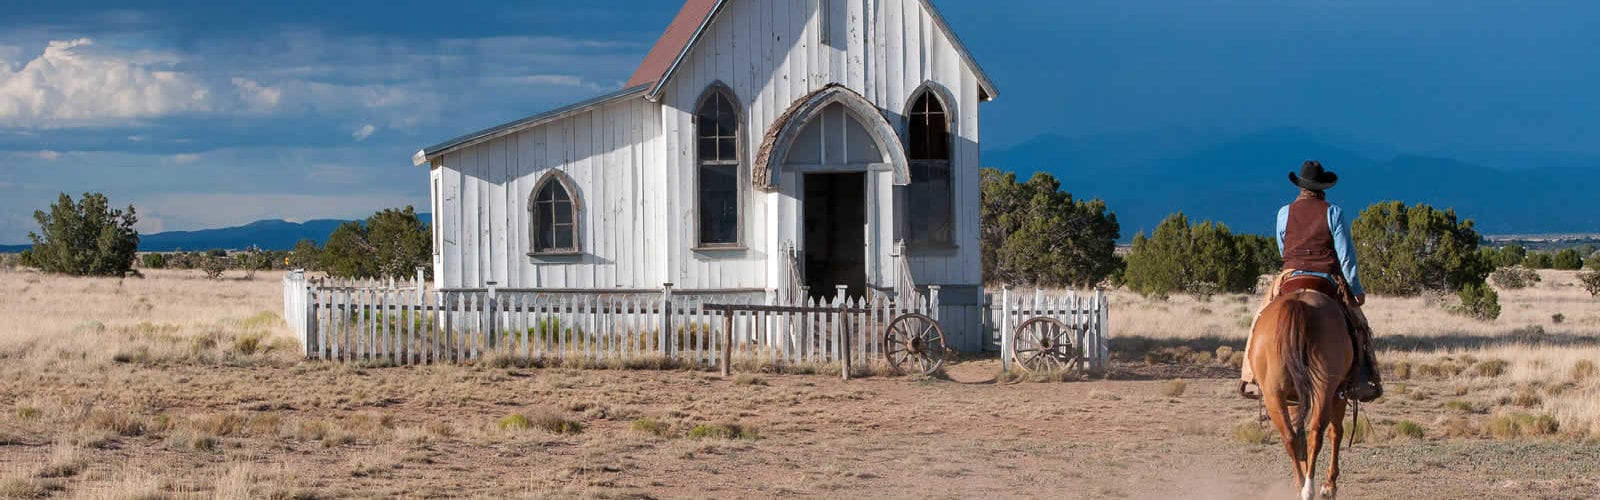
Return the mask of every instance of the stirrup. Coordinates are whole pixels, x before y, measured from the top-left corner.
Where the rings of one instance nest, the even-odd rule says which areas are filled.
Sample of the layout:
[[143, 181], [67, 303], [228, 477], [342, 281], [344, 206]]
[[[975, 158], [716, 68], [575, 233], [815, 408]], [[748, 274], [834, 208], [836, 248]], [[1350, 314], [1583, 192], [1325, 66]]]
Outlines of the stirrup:
[[1251, 382], [1246, 382], [1241, 380], [1238, 384], [1238, 392], [1240, 396], [1247, 399], [1256, 400], [1260, 400], [1262, 395], [1248, 392], [1247, 389]]

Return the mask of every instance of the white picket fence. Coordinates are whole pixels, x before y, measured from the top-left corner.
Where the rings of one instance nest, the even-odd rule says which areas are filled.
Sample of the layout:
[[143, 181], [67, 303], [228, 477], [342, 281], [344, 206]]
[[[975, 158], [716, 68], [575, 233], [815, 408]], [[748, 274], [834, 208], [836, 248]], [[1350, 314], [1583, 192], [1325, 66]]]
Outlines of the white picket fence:
[[[900, 314], [914, 312], [938, 316], [938, 287], [931, 287], [928, 295], [898, 301], [877, 293], [873, 297], [779, 304], [776, 290], [674, 291], [670, 284], [656, 290], [579, 291], [573, 290], [505, 289], [428, 290], [421, 278], [394, 282], [311, 279], [296, 270], [285, 277], [285, 317], [300, 338], [308, 359], [347, 361], [380, 361], [399, 365], [471, 361], [496, 353], [546, 361], [578, 359], [605, 361], [668, 359], [698, 367], [726, 366], [733, 357], [783, 363], [834, 363], [847, 354], [858, 367], [881, 359], [883, 327]], [[732, 338], [731, 349], [722, 348]]]
[[1102, 288], [1090, 293], [1080, 293], [1074, 289], [1051, 293], [1037, 287], [1030, 293], [1014, 293], [1009, 286], [1001, 288], [1001, 294], [988, 294], [985, 299], [985, 316], [998, 334], [1003, 368], [1008, 368], [1017, 361], [1010, 356], [1017, 327], [1029, 319], [1044, 316], [1061, 321], [1075, 332], [1075, 347], [1081, 348], [1083, 365], [1093, 370], [1105, 370], [1109, 359], [1108, 331], [1109, 315], [1107, 295]]

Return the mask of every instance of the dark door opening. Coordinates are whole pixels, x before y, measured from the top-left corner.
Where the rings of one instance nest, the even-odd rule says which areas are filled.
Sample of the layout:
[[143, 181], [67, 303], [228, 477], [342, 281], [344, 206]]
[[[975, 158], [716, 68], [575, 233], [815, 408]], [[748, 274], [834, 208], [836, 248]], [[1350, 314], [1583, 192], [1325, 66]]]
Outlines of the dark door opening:
[[837, 295], [836, 285], [847, 285], [847, 297], [864, 297], [866, 292], [866, 246], [865, 173], [852, 173], [804, 174], [803, 222], [804, 246], [804, 278], [812, 298], [831, 300]]

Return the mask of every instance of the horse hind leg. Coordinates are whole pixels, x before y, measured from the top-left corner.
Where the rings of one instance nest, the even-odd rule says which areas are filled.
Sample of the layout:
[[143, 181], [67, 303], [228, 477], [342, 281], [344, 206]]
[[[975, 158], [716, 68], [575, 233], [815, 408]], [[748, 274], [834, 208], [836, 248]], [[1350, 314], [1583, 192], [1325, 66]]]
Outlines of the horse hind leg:
[[[1307, 417], [1309, 419], [1304, 428], [1306, 435], [1304, 445], [1307, 451], [1304, 463], [1305, 475], [1301, 493], [1302, 500], [1311, 500], [1317, 492], [1314, 487], [1315, 468], [1322, 446], [1324, 432], [1330, 424], [1329, 419], [1335, 415], [1333, 411], [1333, 403], [1337, 398], [1331, 389], [1319, 387], [1314, 397], [1306, 399], [1314, 403]], [[1343, 416], [1341, 412], [1337, 414]]]
[[1291, 461], [1293, 476], [1296, 486], [1305, 480], [1304, 452], [1295, 438], [1293, 417], [1288, 404], [1277, 395], [1264, 390], [1264, 405], [1270, 421], [1273, 426], [1279, 433], [1281, 441]]
[[[1343, 424], [1343, 419], [1346, 412], [1346, 401], [1336, 398], [1331, 404], [1330, 412], [1332, 419], [1330, 423], [1331, 427], [1331, 440], [1330, 461], [1327, 478], [1319, 493], [1322, 498], [1333, 499], [1337, 497], [1337, 481], [1340, 471], [1340, 452], [1344, 435], [1346, 430]], [[1353, 422], [1352, 425], [1359, 425]]]

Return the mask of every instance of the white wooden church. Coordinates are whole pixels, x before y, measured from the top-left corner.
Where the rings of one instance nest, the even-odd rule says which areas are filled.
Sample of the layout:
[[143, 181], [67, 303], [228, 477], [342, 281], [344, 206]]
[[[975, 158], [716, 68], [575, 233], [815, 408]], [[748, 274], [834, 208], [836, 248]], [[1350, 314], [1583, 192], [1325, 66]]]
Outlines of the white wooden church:
[[437, 288], [478, 288], [493, 280], [501, 287], [601, 291], [657, 289], [669, 282], [679, 292], [755, 295], [776, 302], [801, 294], [831, 298], [842, 284], [851, 296], [940, 285], [941, 318], [953, 348], [978, 349], [982, 295], [979, 249], [979, 104], [997, 96], [995, 88], [928, 0], [688, 0], [621, 91], [452, 139], [416, 152], [413, 163], [430, 166]]

